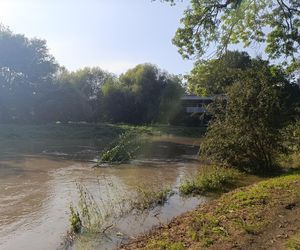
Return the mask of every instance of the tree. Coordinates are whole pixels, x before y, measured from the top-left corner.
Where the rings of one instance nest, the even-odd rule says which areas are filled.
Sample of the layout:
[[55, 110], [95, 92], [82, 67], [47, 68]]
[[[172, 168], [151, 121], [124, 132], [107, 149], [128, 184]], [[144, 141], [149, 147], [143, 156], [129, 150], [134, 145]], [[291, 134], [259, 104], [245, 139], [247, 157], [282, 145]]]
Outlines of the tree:
[[8, 29], [0, 25], [0, 84], [1, 88], [0, 95], [0, 122], [20, 121], [18, 122], [32, 121], [35, 116], [35, 111], [40, 94], [50, 85], [58, 66], [53, 57], [49, 54], [45, 41], [38, 39], [29, 39], [22, 35], [14, 34]]
[[226, 165], [234, 166], [249, 171], [270, 171], [276, 167], [276, 159], [280, 153], [285, 152], [280, 131], [286, 124], [286, 120], [283, 114], [285, 112], [283, 104], [284, 100], [280, 99], [284, 88], [287, 83], [284, 79], [273, 72], [272, 67], [264, 65], [260, 65], [255, 68], [250, 69], [244, 72], [242, 77], [235, 82], [229, 89], [227, 93], [227, 104], [219, 105], [217, 101], [213, 105], [218, 108], [213, 108], [215, 116], [203, 141], [200, 149], [201, 155], [213, 161]]
[[81, 102], [83, 106], [89, 105], [90, 111], [86, 113], [86, 117], [82, 120], [89, 121], [98, 121], [102, 119], [102, 110], [101, 106], [102, 98], [102, 88], [107, 81], [115, 77], [114, 75], [105, 71], [98, 67], [89, 68], [91, 67], [86, 67], [77, 71], [71, 72], [65, 70], [59, 75], [58, 79], [58, 84], [67, 84], [71, 86], [75, 89], [80, 97]]
[[[278, 58], [282, 56], [288, 57], [295, 61], [300, 45], [300, 35], [299, 31], [300, 25], [300, 2], [296, 0], [197, 0], [190, 0], [191, 6], [184, 12], [184, 16], [181, 20], [182, 26], [178, 29], [172, 42], [179, 48], [179, 51], [184, 58], [188, 58], [194, 55], [202, 57], [207, 51], [209, 47], [216, 46], [216, 50], [218, 54], [223, 53], [229, 45], [242, 43], [246, 48], [257, 43], [266, 45], [265, 52], [272, 58]], [[176, 0], [164, 0], [175, 4]]]
[[197, 61], [194, 67], [191, 72], [188, 76], [188, 86], [189, 92], [196, 94], [200, 96], [213, 95], [224, 94], [226, 90], [239, 76], [243, 71], [250, 68], [252, 63], [250, 56], [246, 52], [232, 51], [228, 51], [227, 53], [218, 58], [205, 61]]
[[181, 80], [178, 76], [170, 76], [167, 83], [165, 87], [162, 91], [160, 98], [160, 103], [158, 108], [159, 112], [158, 116], [156, 120], [157, 121], [161, 123], [176, 123], [177, 121], [177, 117], [181, 112], [182, 106], [180, 98], [184, 95], [184, 88], [182, 87]]
[[[121, 75], [117, 81], [109, 81], [105, 84], [103, 89], [104, 101], [104, 108], [108, 119], [115, 122], [124, 122], [136, 124], [144, 124], [159, 121], [167, 122], [171, 116], [170, 114], [175, 111], [175, 103], [179, 103], [181, 94], [184, 93], [181, 90], [181, 80], [177, 77], [171, 75], [166, 72], [162, 71], [154, 65], [150, 64], [141, 64]], [[164, 119], [161, 119], [163, 113]]]

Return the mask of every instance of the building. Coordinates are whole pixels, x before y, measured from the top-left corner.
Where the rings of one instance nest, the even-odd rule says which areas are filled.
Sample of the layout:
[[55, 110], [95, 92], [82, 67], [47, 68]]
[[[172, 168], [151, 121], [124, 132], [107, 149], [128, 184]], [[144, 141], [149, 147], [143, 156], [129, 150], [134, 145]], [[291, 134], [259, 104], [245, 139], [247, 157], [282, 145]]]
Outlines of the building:
[[181, 98], [182, 104], [186, 113], [191, 114], [202, 114], [207, 112], [206, 107], [209, 103], [213, 102], [214, 97], [207, 97], [191, 95], [186, 95]]

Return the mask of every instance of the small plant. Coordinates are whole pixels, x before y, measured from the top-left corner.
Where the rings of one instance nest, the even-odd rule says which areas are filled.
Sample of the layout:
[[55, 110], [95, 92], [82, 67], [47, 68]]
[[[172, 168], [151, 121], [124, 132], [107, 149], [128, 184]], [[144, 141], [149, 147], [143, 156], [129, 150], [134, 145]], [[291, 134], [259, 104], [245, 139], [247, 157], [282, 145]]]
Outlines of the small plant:
[[184, 181], [180, 186], [180, 192], [185, 195], [192, 194], [203, 194], [209, 192], [219, 192], [226, 191], [229, 186], [233, 185], [241, 174], [240, 172], [234, 169], [220, 167], [212, 166], [208, 166], [202, 168], [195, 177], [189, 180]]
[[73, 205], [70, 205], [70, 215], [69, 219], [71, 224], [71, 228], [74, 233], [76, 233], [76, 234], [81, 232], [82, 228], [82, 224], [79, 213], [74, 209]]

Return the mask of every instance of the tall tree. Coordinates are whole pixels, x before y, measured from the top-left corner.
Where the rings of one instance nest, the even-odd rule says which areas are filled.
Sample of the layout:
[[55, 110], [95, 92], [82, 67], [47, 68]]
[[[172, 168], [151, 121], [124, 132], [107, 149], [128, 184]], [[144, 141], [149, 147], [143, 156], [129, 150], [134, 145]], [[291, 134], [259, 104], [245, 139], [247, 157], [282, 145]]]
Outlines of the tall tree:
[[0, 26], [0, 79], [1, 83], [0, 100], [0, 121], [28, 121], [33, 119], [35, 114], [35, 107], [37, 98], [47, 85], [51, 84], [51, 80], [57, 69], [57, 65], [54, 59], [49, 53], [45, 41], [38, 39], [29, 39], [22, 35], [14, 34], [7, 28], [3, 26]]
[[[300, 25], [300, 2], [297, 0], [203, 0], [190, 0], [190, 7], [184, 12], [184, 16], [181, 20], [182, 26], [177, 31], [173, 41], [178, 48], [183, 57], [187, 58], [194, 55], [202, 57], [207, 51], [209, 47], [216, 45], [216, 51], [220, 53], [224, 52], [230, 44], [237, 44], [242, 43], [246, 48], [257, 43], [266, 45], [265, 52], [272, 58], [278, 58], [282, 56], [288, 57], [293, 60], [297, 59], [297, 55], [300, 45], [300, 35], [299, 31]], [[175, 4], [176, 0], [164, 0]]]
[[103, 87], [104, 103], [105, 103], [104, 108], [110, 120], [118, 122], [125, 122], [139, 124], [149, 123], [158, 121], [164, 112], [165, 123], [169, 114], [168, 112], [175, 109], [175, 105], [171, 105], [179, 102], [182, 93], [181, 88], [181, 82], [179, 78], [171, 75], [161, 70], [153, 64], [141, 64], [121, 75], [117, 81], [110, 81]]

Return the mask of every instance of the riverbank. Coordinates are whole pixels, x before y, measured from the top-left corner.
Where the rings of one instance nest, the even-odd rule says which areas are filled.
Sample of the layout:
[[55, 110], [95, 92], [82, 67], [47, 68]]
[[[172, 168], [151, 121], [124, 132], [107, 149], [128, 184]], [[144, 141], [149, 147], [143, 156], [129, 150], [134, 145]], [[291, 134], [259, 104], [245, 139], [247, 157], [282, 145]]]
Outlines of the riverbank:
[[136, 240], [127, 245], [122, 246], [120, 249], [171, 249], [175, 250], [186, 249], [295, 249], [299, 249], [300, 217], [300, 172], [298, 171], [293, 173], [259, 182], [248, 187], [239, 188], [222, 196], [218, 199], [198, 208], [194, 211], [187, 213], [172, 220], [169, 224], [163, 225], [155, 229], [148, 235], [140, 237]]

